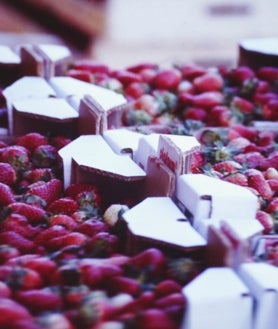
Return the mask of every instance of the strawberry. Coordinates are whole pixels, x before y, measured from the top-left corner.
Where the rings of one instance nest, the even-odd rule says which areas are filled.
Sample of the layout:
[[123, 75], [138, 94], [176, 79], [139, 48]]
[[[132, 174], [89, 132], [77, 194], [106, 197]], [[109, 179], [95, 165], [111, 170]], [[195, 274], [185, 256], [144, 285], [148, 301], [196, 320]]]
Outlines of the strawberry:
[[246, 167], [249, 168], [259, 169], [264, 167], [266, 162], [266, 161], [265, 157], [259, 152], [255, 151], [253, 152], [243, 153], [234, 155], [233, 159], [241, 164], [241, 165]]
[[33, 227], [25, 216], [15, 213], [11, 213], [11, 214], [7, 216], [3, 222], [2, 222], [0, 230], [1, 232], [8, 231], [13, 231], [19, 234], [23, 237], [28, 239], [32, 239], [40, 230], [40, 228]]
[[69, 144], [72, 140], [69, 138], [65, 136], [59, 135], [57, 135], [50, 138], [50, 144], [54, 146], [55, 147], [57, 151]]
[[261, 79], [267, 81], [271, 83], [274, 83], [278, 81], [278, 69], [277, 67], [267, 66], [262, 66], [264, 67], [260, 67], [257, 72], [257, 76]]
[[228, 75], [228, 80], [231, 82], [229, 83], [240, 85], [244, 83], [247, 80], [255, 77], [255, 73], [250, 67], [244, 66], [241, 66], [231, 69]]
[[207, 116], [207, 112], [204, 109], [200, 108], [191, 107], [191, 108], [186, 109], [183, 114], [183, 117], [188, 120], [189, 119], [193, 120], [206, 121]]
[[246, 176], [242, 173], [238, 172], [235, 172], [224, 176], [222, 179], [228, 182], [233, 183], [238, 185], [247, 187], [248, 185], [248, 180]]
[[245, 149], [251, 145], [251, 141], [246, 138], [240, 136], [233, 139], [228, 142], [227, 147], [232, 148], [236, 153], [240, 153], [245, 151]]
[[0, 299], [3, 298], [8, 298], [12, 297], [12, 292], [10, 288], [5, 282], [1, 281], [0, 282]]
[[278, 197], [273, 197], [275, 198], [271, 199], [266, 208], [266, 211], [271, 214], [273, 214], [278, 213]]
[[116, 70], [113, 72], [112, 73], [112, 77], [115, 78], [120, 81], [123, 85], [125, 87], [131, 83], [134, 82], [142, 82], [142, 80], [141, 76], [137, 73], [136, 73], [122, 69], [123, 70]]
[[64, 194], [64, 195], [73, 199], [75, 199], [79, 193], [86, 191], [95, 191], [96, 194], [98, 194], [97, 187], [93, 185], [84, 183], [75, 183], [70, 185], [65, 189]]
[[174, 306], [185, 307], [185, 297], [181, 291], [177, 292], [175, 292], [171, 293], [166, 296], [161, 297], [156, 299], [154, 303], [154, 307], [155, 307], [162, 310], [168, 307]]
[[226, 174], [224, 175], [234, 173], [239, 171], [242, 167], [239, 163], [233, 160], [224, 160], [224, 161], [216, 163], [212, 165], [212, 169], [220, 172], [221, 173]]
[[232, 129], [239, 133], [240, 135], [241, 136], [246, 138], [252, 142], [255, 142], [257, 139], [257, 135], [258, 133], [256, 129], [252, 127], [241, 125], [243, 124], [235, 124], [237, 125], [233, 125]]
[[78, 195], [76, 195], [75, 199], [78, 205], [78, 210], [85, 211], [86, 211], [89, 216], [96, 216], [99, 214], [101, 202], [99, 195], [96, 191], [92, 189], [92, 190], [80, 192]]
[[48, 144], [48, 139], [43, 135], [37, 132], [31, 132], [26, 134], [25, 134], [16, 138], [15, 143], [16, 145], [20, 145], [24, 147], [30, 151], [31, 152], [32, 152], [39, 146]]
[[51, 226], [56, 225], [60, 225], [65, 227], [70, 231], [77, 229], [78, 225], [76, 221], [70, 216], [66, 214], [61, 213], [59, 214], [55, 214], [49, 218], [49, 225]]
[[38, 168], [55, 168], [55, 166], [57, 166], [58, 159], [58, 155], [57, 150], [53, 145], [47, 144], [42, 144], [44, 145], [40, 145], [34, 149], [31, 160], [32, 160], [33, 165]]
[[150, 89], [148, 84], [144, 82], [133, 82], [129, 84], [124, 90], [125, 97], [127, 97], [131, 99], [137, 99], [141, 96], [144, 95], [149, 92]]
[[182, 79], [182, 75], [180, 71], [174, 68], [170, 68], [172, 69], [162, 69], [158, 71], [152, 82], [153, 87], [159, 89], [173, 91], [171, 90], [176, 90], [177, 86], [178, 86]]
[[87, 237], [86, 235], [79, 232], [69, 232], [66, 234], [58, 237], [54, 237], [48, 241], [47, 245], [46, 247], [50, 250], [56, 250], [61, 249], [65, 247], [72, 246], [83, 246], [85, 245], [87, 241]]
[[33, 241], [23, 237], [22, 235], [16, 232], [11, 231], [7, 231], [5, 232], [0, 232], [0, 240], [2, 244], [7, 244], [18, 249], [22, 253], [29, 253], [35, 251], [36, 247]]
[[50, 227], [49, 227], [42, 231], [35, 237], [34, 242], [37, 246], [47, 246], [49, 240], [53, 239], [55, 237], [61, 237], [70, 232], [64, 226], [58, 225], [54, 225]]
[[4, 162], [0, 162], [0, 182], [10, 186], [12, 186], [16, 183], [17, 177], [15, 169], [13, 168], [11, 164]]
[[149, 308], [139, 313], [136, 317], [135, 321], [136, 325], [138, 328], [151, 329], [178, 329], [177, 325], [175, 323], [164, 311], [159, 309], [160, 308]]
[[274, 227], [274, 221], [272, 216], [268, 213], [262, 210], [258, 210], [256, 214], [256, 219], [262, 224], [263, 228], [263, 232], [264, 234], [268, 234], [271, 233]]
[[91, 257], [108, 257], [118, 252], [119, 242], [119, 238], [115, 235], [108, 232], [98, 232], [89, 240], [86, 246], [87, 251]]
[[191, 81], [192, 80], [195, 78], [204, 74], [208, 71], [204, 68], [196, 64], [180, 64], [182, 65], [177, 65], [177, 68], [181, 71], [183, 79]]
[[98, 62], [94, 60], [88, 59], [78, 59], [71, 65], [71, 69], [74, 69], [84, 71], [88, 71], [91, 73], [102, 73], [109, 74], [110, 72], [110, 70], [108, 66], [104, 64]]
[[126, 265], [128, 270], [129, 269], [130, 269], [140, 272], [143, 270], [147, 272], [150, 278], [156, 278], [162, 276], [165, 270], [166, 266], [166, 257], [163, 252], [159, 249], [155, 248], [149, 248], [145, 250], [129, 258], [129, 259]]
[[229, 108], [223, 105], [215, 105], [217, 106], [213, 106], [213, 108], [208, 113], [205, 121], [208, 126], [216, 126], [225, 127], [230, 126], [233, 121], [233, 117], [231, 112]]
[[24, 147], [19, 145], [10, 145], [8, 146], [2, 150], [1, 155], [1, 161], [9, 163], [13, 167], [16, 172], [21, 172], [24, 170], [28, 169], [30, 162], [28, 150]]
[[197, 77], [193, 80], [193, 84], [198, 94], [199, 93], [210, 91], [221, 91], [224, 85], [224, 81], [222, 77], [218, 74], [216, 73], [208, 72], [198, 77]]
[[87, 235], [87, 236], [91, 237], [100, 232], [108, 232], [109, 230], [109, 226], [104, 222], [97, 218], [89, 218], [82, 222], [76, 229], [77, 231]]
[[272, 167], [268, 167], [265, 172], [264, 175], [266, 180], [273, 179], [278, 180], [278, 170], [276, 168]]
[[133, 104], [133, 108], [137, 110], [143, 110], [147, 112], [150, 116], [154, 117], [160, 114], [159, 104], [157, 100], [154, 95], [144, 94], [138, 98]]
[[192, 98], [192, 101], [193, 105], [197, 107], [201, 107], [205, 109], [210, 109], [215, 106], [217, 105], [221, 105], [223, 102], [223, 95], [221, 92], [217, 91], [209, 91], [196, 95], [195, 94]]
[[43, 281], [39, 273], [36, 271], [32, 269], [23, 267], [19, 265], [18, 266], [12, 267], [12, 271], [6, 281], [11, 288], [11, 289], [16, 290], [25, 290], [41, 288], [43, 285]]
[[278, 180], [276, 179], [268, 179], [267, 181], [270, 187], [273, 192], [273, 193], [275, 196], [278, 192]]
[[28, 310], [22, 305], [19, 303], [11, 299], [7, 298], [0, 298], [0, 326], [2, 329], [6, 329], [11, 328], [11, 325], [17, 321], [22, 320], [28, 320], [32, 319], [32, 317]]
[[274, 121], [278, 120], [278, 113], [277, 115], [278, 109], [278, 99], [271, 99], [264, 105], [263, 105], [262, 109], [262, 113], [263, 119], [267, 120], [271, 120]]
[[277, 100], [278, 97], [276, 93], [269, 91], [270, 92], [260, 93], [259, 92], [254, 94], [252, 100], [254, 103], [254, 104], [262, 106], [266, 104], [270, 101], [273, 100]]
[[38, 196], [45, 200], [47, 204], [49, 204], [55, 200], [59, 198], [62, 191], [62, 181], [56, 178], [53, 178], [46, 182], [42, 181], [39, 181], [32, 184], [28, 186], [28, 192], [29, 194], [33, 194]]
[[67, 77], [69, 77], [80, 80], [85, 82], [90, 83], [92, 82], [92, 75], [90, 71], [81, 69], [69, 69], [66, 74]]
[[57, 199], [50, 203], [48, 207], [47, 206], [47, 211], [53, 214], [63, 214], [70, 215], [76, 211], [78, 210], [78, 203], [73, 199], [69, 197], [64, 197]]
[[48, 282], [50, 278], [49, 276], [56, 270], [57, 266], [57, 265], [54, 260], [53, 260], [48, 256], [42, 256], [38, 254], [25, 254], [8, 260], [5, 264], [13, 266], [20, 265], [24, 267], [24, 268], [28, 268], [33, 270], [39, 273], [44, 283]]
[[43, 312], [55, 311], [59, 311], [62, 309], [63, 305], [61, 294], [54, 289], [56, 288], [48, 287], [44, 287], [38, 289], [20, 290], [15, 293], [15, 300], [20, 303], [25, 307], [33, 314], [39, 314]]
[[6, 206], [15, 202], [15, 198], [16, 199], [14, 194], [13, 191], [10, 186], [4, 183], [0, 182], [0, 206]]
[[177, 293], [181, 292], [182, 288], [182, 287], [179, 283], [174, 280], [170, 279], [165, 279], [155, 285], [154, 289], [155, 295], [158, 298], [164, 297], [168, 295], [173, 293]]
[[14, 202], [10, 204], [9, 204], [7, 208], [8, 210], [26, 217], [31, 224], [37, 224], [44, 223], [46, 219], [46, 211], [40, 207], [22, 202]]
[[231, 107], [235, 108], [241, 112], [245, 114], [252, 114], [254, 110], [254, 106], [252, 102], [247, 100], [243, 98], [238, 96], [234, 96], [230, 104]]
[[148, 62], [142, 62], [142, 63], [131, 65], [126, 68], [126, 70], [135, 73], [139, 73], [143, 70], [148, 69], [155, 70], [159, 69], [158, 65], [156, 63]]
[[169, 259], [166, 266], [166, 275], [168, 279], [174, 280], [180, 284], [183, 285], [189, 282], [198, 274], [199, 270], [199, 269], [196, 262], [192, 259], [187, 257], [181, 257], [177, 258]]
[[33, 168], [35, 169], [31, 169], [24, 172], [23, 177], [25, 179], [29, 181], [27, 182], [33, 183], [41, 180], [42, 181], [48, 181], [53, 178], [55, 178], [55, 176], [51, 168]]
[[113, 277], [109, 279], [106, 286], [108, 291], [109, 295], [115, 295], [121, 292], [122, 293], [126, 293], [130, 295], [135, 297], [140, 295], [141, 291], [141, 283], [137, 280], [129, 277], [123, 276], [113, 276]]
[[12, 246], [8, 244], [5, 244], [1, 243], [0, 248], [0, 264], [6, 263], [10, 259], [12, 259], [20, 255], [20, 251], [15, 247]]
[[201, 168], [205, 165], [205, 160], [203, 155], [201, 151], [197, 151], [192, 154], [190, 169], [190, 171], [193, 173], [200, 173], [202, 172]]
[[272, 198], [273, 194], [273, 193], [268, 183], [265, 179], [261, 171], [251, 168], [253, 169], [247, 169], [245, 172], [246, 177], [247, 175], [248, 181], [248, 186], [253, 188], [257, 190], [257, 191], [263, 199], [269, 200]]
[[90, 289], [87, 285], [83, 284], [79, 284], [77, 285], [66, 285], [62, 286], [62, 292], [63, 300], [65, 304], [66, 307], [72, 307], [76, 308], [80, 306], [82, 302], [83, 299], [89, 294], [91, 290]]
[[63, 313], [59, 312], [48, 312], [44, 313], [44, 312], [35, 318], [38, 324], [39, 325], [44, 329], [75, 329], [69, 320]]

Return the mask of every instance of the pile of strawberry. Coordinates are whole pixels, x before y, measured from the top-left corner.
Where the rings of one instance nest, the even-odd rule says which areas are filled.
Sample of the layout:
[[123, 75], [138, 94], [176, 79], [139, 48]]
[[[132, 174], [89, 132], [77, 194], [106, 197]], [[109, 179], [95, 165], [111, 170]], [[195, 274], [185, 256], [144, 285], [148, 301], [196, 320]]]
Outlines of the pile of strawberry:
[[179, 328], [185, 308], [185, 300], [181, 290], [183, 286], [193, 278], [201, 268], [195, 261], [180, 255], [171, 256], [156, 248], [151, 248], [133, 255], [126, 255], [120, 246], [119, 237], [109, 215], [108, 209], [104, 209], [101, 196], [95, 186], [88, 184], [72, 184], [64, 190], [61, 172], [62, 166], [57, 151], [71, 141], [66, 138], [58, 136], [50, 138], [34, 132], [19, 137], [9, 143], [1, 142], [0, 149], [0, 323], [1, 329], [76, 329], [89, 329], [114, 328], [143, 328], [147, 329], [160, 328], [175, 329]]

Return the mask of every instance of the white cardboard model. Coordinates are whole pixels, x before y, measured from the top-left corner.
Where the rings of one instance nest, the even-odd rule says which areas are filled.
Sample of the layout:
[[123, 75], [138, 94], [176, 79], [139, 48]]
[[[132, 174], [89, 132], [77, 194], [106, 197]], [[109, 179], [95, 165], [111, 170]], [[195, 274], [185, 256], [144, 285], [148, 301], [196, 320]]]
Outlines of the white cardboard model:
[[157, 152], [160, 134], [152, 133], [147, 135], [142, 135], [142, 136], [139, 141], [137, 150], [134, 156], [135, 161], [142, 169], [146, 170], [149, 156], [157, 156]]
[[183, 288], [183, 293], [187, 301], [187, 305], [181, 329], [206, 329], [210, 328], [217, 329], [252, 329], [252, 308], [253, 304], [249, 289], [238, 276], [235, 271], [227, 267], [213, 267], [205, 270]]
[[47, 82], [44, 78], [37, 76], [27, 76], [19, 79], [3, 90], [3, 94], [6, 100], [8, 113], [9, 130], [9, 134], [12, 135], [14, 134], [13, 129], [13, 104], [15, 101], [27, 99], [44, 99], [50, 97], [56, 97], [56, 93]]
[[197, 139], [193, 136], [173, 135], [160, 135], [158, 147], [158, 155], [165, 163], [177, 176], [191, 172], [190, 171], [190, 167], [192, 154], [200, 149], [200, 144]]
[[20, 64], [21, 61], [20, 56], [9, 47], [5, 45], [0, 45], [0, 62], [1, 66], [3, 64], [11, 65], [9, 64]]
[[183, 249], [200, 248], [206, 245], [205, 239], [194, 229], [184, 215], [169, 197], [148, 197], [123, 214], [123, 219], [127, 224], [128, 228], [133, 235], [147, 239], [151, 239], [152, 241], [156, 241], [160, 244], [172, 246]]
[[234, 218], [239, 217], [246, 220], [249, 219], [254, 219], [259, 205], [257, 197], [250, 191], [244, 187], [228, 182], [202, 174], [184, 174], [177, 178], [176, 198], [179, 205], [183, 210], [188, 212], [192, 217], [193, 222], [203, 219], [210, 218], [219, 218], [217, 219]]
[[277, 321], [278, 299], [278, 267], [265, 263], [243, 263], [238, 270], [238, 274], [248, 287], [250, 291], [254, 298], [254, 311], [255, 309], [254, 317], [254, 321], [251, 329], [277, 329]]

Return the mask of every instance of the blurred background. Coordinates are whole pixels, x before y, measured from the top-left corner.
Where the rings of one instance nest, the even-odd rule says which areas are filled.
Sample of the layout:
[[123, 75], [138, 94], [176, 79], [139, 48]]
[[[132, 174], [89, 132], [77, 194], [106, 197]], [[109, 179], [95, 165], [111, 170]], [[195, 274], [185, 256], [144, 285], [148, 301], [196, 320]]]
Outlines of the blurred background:
[[74, 54], [78, 57], [92, 58], [116, 68], [121, 68], [140, 62], [150, 61], [162, 64], [177, 62], [193, 62], [206, 66], [220, 65], [233, 66], [237, 63], [239, 41], [248, 38], [278, 37], [278, 0], [272, 0], [0, 0], [0, 42], [6, 44], [20, 44], [26, 42], [51, 43], [61, 43], [69, 46]]

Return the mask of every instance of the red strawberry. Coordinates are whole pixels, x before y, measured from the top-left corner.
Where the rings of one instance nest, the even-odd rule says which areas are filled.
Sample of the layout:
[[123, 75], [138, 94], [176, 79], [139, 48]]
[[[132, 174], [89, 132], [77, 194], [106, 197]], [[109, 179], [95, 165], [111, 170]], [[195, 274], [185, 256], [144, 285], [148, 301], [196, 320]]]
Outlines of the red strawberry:
[[240, 85], [247, 80], [255, 77], [255, 73], [250, 67], [244, 66], [240, 66], [230, 70], [228, 77], [231, 83]]
[[144, 94], [138, 98], [133, 104], [133, 108], [139, 110], [143, 110], [147, 112], [150, 116], [154, 117], [160, 114], [159, 104], [155, 96], [147, 94]]
[[0, 298], [0, 327], [3, 329], [7, 329], [11, 328], [11, 325], [17, 321], [22, 320], [27, 320], [32, 319], [32, 317], [28, 310], [22, 305], [19, 303], [15, 301], [8, 298]]
[[239, 172], [237, 171], [243, 167], [237, 162], [232, 160], [224, 160], [224, 161], [217, 163], [213, 164], [212, 167], [215, 170], [220, 172], [221, 173], [225, 174], [229, 174], [237, 172]]
[[39, 325], [44, 329], [74, 329], [74, 327], [66, 316], [60, 312], [45, 312], [47, 313], [43, 313], [36, 317], [36, 320]]
[[43, 281], [39, 273], [33, 269], [27, 268], [20, 266], [14, 266], [16, 267], [12, 267], [12, 271], [6, 281], [11, 288], [11, 289], [16, 290], [25, 290], [41, 288], [43, 285]]
[[0, 235], [0, 240], [2, 244], [7, 244], [18, 249], [22, 253], [31, 253], [35, 251], [36, 247], [33, 241], [30, 240], [25, 238], [21, 235], [18, 233], [11, 231], [7, 231], [5, 232], [1, 232]]
[[181, 291], [177, 292], [174, 292], [169, 294], [169, 295], [161, 297], [155, 300], [154, 306], [155, 307], [162, 310], [168, 307], [175, 306], [184, 307], [185, 305], [185, 297]]
[[1, 160], [2, 162], [6, 162], [12, 165], [16, 172], [18, 172], [27, 169], [29, 166], [29, 155], [28, 151], [25, 147], [18, 145], [10, 145], [8, 146], [2, 150], [1, 155]]
[[48, 181], [53, 178], [55, 178], [55, 176], [51, 168], [36, 168], [24, 172], [23, 177], [23, 178], [27, 180], [31, 183], [33, 183], [41, 180], [42, 181]]
[[278, 189], [278, 180], [276, 179], [268, 179], [267, 181], [275, 196], [276, 193], [277, 195]]
[[0, 206], [6, 206], [16, 201], [14, 200], [16, 199], [14, 194], [13, 191], [10, 186], [4, 183], [0, 182]]
[[110, 72], [110, 70], [108, 66], [104, 64], [98, 62], [94, 60], [88, 59], [78, 59], [80, 60], [76, 60], [71, 66], [71, 68], [84, 71], [88, 71], [92, 73], [104, 73], [109, 74]]
[[239, 162], [242, 165], [248, 168], [253, 168], [257, 169], [265, 167], [266, 161], [265, 157], [259, 152], [255, 151], [253, 152], [251, 152], [238, 154], [233, 157], [235, 161]]
[[64, 197], [57, 199], [50, 203], [48, 207], [47, 206], [47, 211], [54, 214], [63, 214], [70, 215], [76, 211], [78, 210], [78, 203], [73, 199], [69, 197]]
[[210, 72], [208, 72], [196, 78], [193, 80], [193, 84], [196, 89], [197, 92], [200, 93], [210, 91], [218, 91], [222, 90], [224, 83], [224, 81], [222, 77], [218, 74]]
[[51, 145], [52, 145], [58, 150], [59, 150], [69, 144], [72, 140], [69, 138], [65, 136], [59, 135], [55, 136], [53, 136], [50, 140]]
[[81, 192], [77, 195], [75, 199], [78, 204], [78, 210], [86, 211], [88, 215], [93, 216], [97, 216], [99, 213], [99, 208], [101, 204], [101, 201], [98, 193], [94, 190], [88, 190], [90, 191], [85, 191]]
[[60, 225], [56, 225], [49, 227], [42, 231], [35, 237], [34, 242], [37, 246], [47, 246], [49, 240], [50, 240], [55, 237], [59, 237], [63, 236], [68, 233], [69, 233], [68, 229]]
[[20, 255], [20, 251], [17, 248], [10, 245], [9, 244], [5, 244], [1, 243], [0, 248], [0, 264], [6, 263], [9, 259], [12, 259]]
[[181, 64], [183, 65], [178, 65], [178, 69], [181, 71], [183, 79], [192, 80], [195, 78], [204, 74], [208, 71], [204, 68], [196, 64]]
[[54, 237], [47, 242], [47, 246], [46, 247], [50, 250], [57, 250], [70, 246], [83, 246], [86, 244], [87, 240], [88, 237], [86, 235], [79, 232], [70, 232], [66, 234], [59, 237]]
[[200, 173], [202, 172], [201, 169], [205, 164], [205, 160], [203, 155], [201, 151], [199, 153], [198, 151], [192, 154], [191, 163], [191, 167], [190, 169], [192, 173]]
[[38, 224], [43, 223], [46, 219], [46, 211], [40, 207], [22, 202], [14, 202], [10, 204], [9, 204], [7, 208], [7, 209], [12, 211], [13, 212], [21, 215], [26, 217], [31, 224]]
[[75, 199], [78, 194], [85, 191], [95, 191], [97, 194], [97, 187], [91, 184], [81, 183], [76, 183], [68, 186], [64, 192], [64, 195], [73, 199]]
[[68, 285], [63, 286], [62, 292], [63, 296], [63, 300], [67, 308], [68, 307], [72, 307], [76, 308], [80, 306], [82, 301], [89, 294], [91, 290], [90, 289], [87, 285], [83, 284], [78, 284], [80, 285]]
[[176, 89], [181, 81], [182, 79], [182, 75], [180, 71], [172, 68], [173, 69], [162, 69], [158, 71], [152, 82], [154, 88], [171, 91]]
[[15, 184], [17, 177], [15, 169], [13, 168], [11, 164], [4, 162], [0, 162], [0, 182], [10, 186], [12, 186]]
[[248, 181], [247, 177], [243, 174], [238, 172], [233, 172], [235, 173], [232, 173], [223, 177], [222, 179], [228, 182], [233, 183], [238, 185], [247, 187], [248, 185]]
[[267, 104], [270, 100], [277, 100], [277, 96], [278, 97], [276, 93], [269, 91], [270, 92], [260, 93], [255, 93], [253, 96], [252, 100], [254, 103], [254, 104], [263, 106], [263, 105]]
[[136, 321], [136, 325], [138, 328], [151, 329], [176, 329], [178, 328], [176, 324], [164, 311], [157, 308], [151, 308], [143, 311], [139, 313], [135, 320]]
[[28, 192], [29, 194], [33, 194], [38, 196], [45, 200], [47, 204], [49, 204], [55, 200], [59, 198], [62, 191], [62, 181], [56, 178], [54, 178], [46, 182], [42, 181], [39, 181], [32, 184], [28, 186]]
[[205, 121], [207, 117], [207, 111], [203, 110], [205, 109], [192, 107], [185, 110], [183, 115], [185, 119], [188, 119], [201, 121]]
[[31, 159], [34, 166], [38, 168], [52, 168], [56, 166], [57, 166], [58, 160], [58, 156], [57, 149], [52, 145], [48, 144], [44, 144], [37, 147], [33, 152], [32, 157]]
[[272, 198], [273, 194], [273, 193], [268, 183], [265, 179], [261, 171], [260, 171], [256, 169], [247, 169], [245, 172], [246, 177], [247, 175], [248, 181], [248, 186], [253, 188], [257, 190], [261, 197], [267, 200], [269, 200]]
[[262, 225], [264, 229], [263, 228], [263, 233], [266, 234], [267, 234], [271, 233], [274, 227], [274, 221], [272, 216], [268, 213], [262, 210], [258, 210], [256, 214], [256, 218]]
[[43, 135], [39, 133], [35, 132], [31, 132], [16, 138], [15, 143], [16, 145], [20, 145], [24, 147], [30, 151], [31, 152], [32, 152], [39, 146], [48, 144], [48, 139]]
[[256, 129], [252, 127], [245, 126], [240, 124], [236, 124], [238, 125], [233, 125], [232, 129], [238, 132], [241, 136], [246, 138], [250, 140], [251, 142], [255, 142], [257, 139], [257, 135], [258, 133]]
[[32, 239], [40, 230], [40, 228], [37, 228], [31, 225], [26, 217], [20, 214], [14, 213], [9, 214], [2, 223], [0, 229], [0, 231], [4, 232], [5, 231], [13, 231], [28, 239]]
[[201, 107], [205, 109], [210, 109], [215, 106], [217, 105], [221, 105], [223, 102], [223, 95], [221, 92], [217, 91], [209, 91], [196, 95], [193, 96], [192, 101], [193, 105], [197, 107]]
[[0, 298], [10, 298], [12, 296], [12, 292], [10, 288], [5, 282], [1, 281], [0, 282]]
[[205, 121], [208, 126], [216, 126], [225, 127], [230, 126], [233, 121], [232, 113], [231, 112], [228, 107], [227, 107], [223, 105], [216, 105], [211, 109], [207, 115], [206, 121]]
[[81, 69], [69, 69], [66, 74], [67, 77], [69, 77], [80, 80], [85, 82], [90, 83], [92, 82], [92, 75], [90, 71]]
[[130, 295], [135, 297], [139, 295], [141, 292], [141, 283], [137, 280], [129, 277], [121, 276], [114, 276], [108, 280], [106, 285], [108, 290], [109, 294], [114, 295], [118, 294], [119, 293], [126, 293]]
[[119, 244], [119, 240], [117, 236], [108, 232], [97, 232], [88, 242], [86, 248], [88, 252], [91, 257], [108, 257], [118, 252]]
[[117, 70], [112, 73], [112, 77], [117, 79], [118, 80], [125, 86], [133, 82], [142, 82], [142, 79], [140, 75], [136, 73], [130, 71], [124, 70]]
[[86, 220], [79, 225], [76, 230], [81, 233], [85, 234], [90, 237], [94, 236], [96, 233], [103, 232], [108, 232], [109, 230], [109, 226], [105, 223], [97, 218], [90, 218]]
[[65, 227], [70, 231], [71, 231], [75, 230], [78, 226], [78, 223], [70, 216], [62, 213], [60, 214], [56, 214], [50, 217], [49, 220], [49, 225], [51, 226], [56, 225], [60, 225]]
[[278, 81], [278, 68], [276, 67], [266, 66], [262, 66], [264, 67], [259, 68], [257, 72], [257, 75], [260, 79], [265, 80], [271, 83], [274, 83]]
[[147, 83], [141, 82], [132, 82], [124, 89], [124, 93], [126, 97], [128, 97], [132, 99], [137, 99], [141, 96], [147, 93], [149, 90], [150, 89]]
[[234, 96], [230, 104], [233, 107], [246, 114], [250, 114], [253, 113], [254, 109], [254, 106], [252, 102], [247, 100], [243, 98], [238, 96]]
[[159, 68], [157, 64], [149, 62], [143, 62], [141, 63], [129, 66], [126, 69], [131, 72], [135, 73], [139, 73], [143, 70], [148, 69], [157, 70]]
[[163, 252], [159, 249], [155, 248], [149, 248], [129, 258], [128, 263], [127, 261], [127, 266], [135, 269], [139, 271], [143, 270], [147, 270], [149, 275], [154, 278], [161, 276], [163, 274], [166, 267], [166, 257]]
[[63, 306], [62, 298], [59, 292], [55, 291], [55, 288], [45, 287], [38, 289], [33, 289], [17, 291], [15, 295], [15, 299], [29, 310], [33, 314], [38, 314], [43, 312], [54, 311], [60, 311]]
[[233, 151], [237, 153], [244, 152], [246, 148], [248, 148], [251, 144], [250, 140], [247, 139], [247, 138], [239, 136], [239, 137], [234, 138], [228, 142], [227, 147], [231, 148]]
[[154, 290], [156, 297], [161, 298], [173, 293], [176, 293], [181, 292], [182, 288], [182, 286], [178, 283], [175, 281], [171, 279], [164, 279], [164, 280], [160, 282], [155, 286]]
[[262, 115], [265, 120], [270, 120], [274, 121], [278, 120], [278, 99], [270, 99], [262, 108]]
[[275, 197], [271, 200], [270, 200], [269, 204], [267, 206], [266, 211], [271, 214], [275, 214], [274, 213], [278, 212], [278, 197]]

